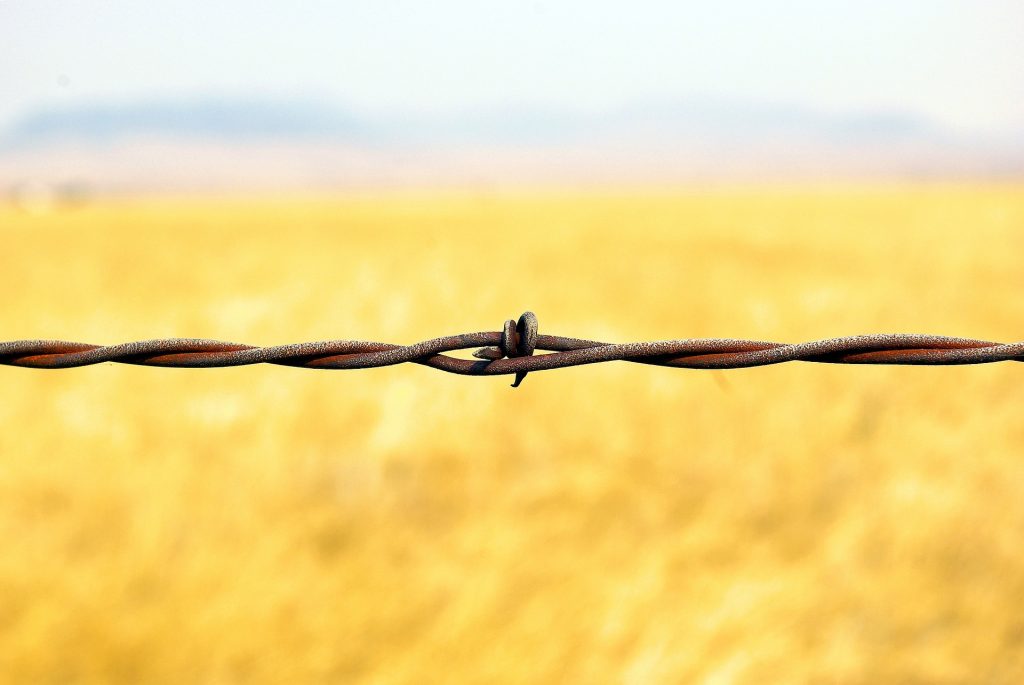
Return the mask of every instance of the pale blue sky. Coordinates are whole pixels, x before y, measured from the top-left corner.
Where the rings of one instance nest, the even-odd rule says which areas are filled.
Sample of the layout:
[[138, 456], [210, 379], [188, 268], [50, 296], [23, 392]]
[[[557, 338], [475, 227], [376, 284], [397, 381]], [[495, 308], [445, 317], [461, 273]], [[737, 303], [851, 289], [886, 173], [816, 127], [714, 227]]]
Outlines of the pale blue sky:
[[1024, 130], [1024, 4], [1018, 0], [761, 1], [555, 2], [405, 2], [386, 0], [359, 3], [312, 0], [300, 3], [252, 1], [0, 0], [0, 126], [40, 105], [108, 100], [131, 101], [212, 95], [321, 97], [364, 113], [389, 110], [442, 111], [509, 106], [596, 109], [626, 104], [709, 96], [757, 102], [788, 103], [833, 112], [880, 110], [917, 113], [958, 131], [1003, 135]]

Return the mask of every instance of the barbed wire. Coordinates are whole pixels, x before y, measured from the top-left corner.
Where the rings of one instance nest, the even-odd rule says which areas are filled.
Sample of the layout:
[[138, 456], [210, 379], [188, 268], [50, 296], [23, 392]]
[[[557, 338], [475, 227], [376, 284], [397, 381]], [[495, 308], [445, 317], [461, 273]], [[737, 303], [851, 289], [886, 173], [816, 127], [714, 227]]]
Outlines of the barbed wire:
[[[955, 365], [1024, 360], [1024, 342], [1009, 344], [953, 337], [904, 334], [863, 335], [792, 344], [734, 339], [689, 339], [617, 344], [538, 333], [537, 316], [527, 311], [517, 320], [507, 320], [502, 331], [456, 334], [403, 346], [378, 342], [344, 340], [263, 347], [201, 339], [160, 339], [107, 346], [51, 340], [0, 341], [0, 365], [45, 369], [61, 369], [111, 362], [148, 366], [194, 368], [225, 367], [266, 363], [320, 369], [359, 369], [414, 363], [456, 374], [482, 376], [515, 374], [514, 388], [530, 372], [612, 361], [624, 361], [669, 367], [699, 369], [724, 369], [754, 367], [793, 361], [853, 364]], [[444, 353], [473, 348], [477, 361], [452, 357]], [[550, 352], [534, 357], [535, 350]]]

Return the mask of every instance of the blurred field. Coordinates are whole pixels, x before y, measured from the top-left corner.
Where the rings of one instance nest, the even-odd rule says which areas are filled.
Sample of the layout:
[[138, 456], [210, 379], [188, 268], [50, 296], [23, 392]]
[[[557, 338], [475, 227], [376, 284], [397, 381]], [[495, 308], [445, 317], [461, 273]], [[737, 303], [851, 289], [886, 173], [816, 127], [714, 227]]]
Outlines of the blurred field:
[[[336, 373], [273, 367], [186, 371], [106, 366], [54, 372], [0, 368], [0, 674], [11, 683], [806, 683], [1018, 683], [1024, 680], [1024, 364], [948, 368], [850, 367], [798, 364], [720, 373], [612, 364], [533, 374], [514, 392], [507, 378], [460, 378], [417, 366]], [[538, 313], [542, 332], [620, 341], [685, 337], [739, 337], [791, 341], [869, 332], [939, 333], [1011, 341], [1024, 340], [1024, 189], [1010, 186], [607, 194], [462, 195], [118, 202], [40, 216], [0, 209], [0, 339], [55, 338], [104, 343], [169, 336], [206, 337], [260, 344], [339, 338], [408, 342], [447, 333], [495, 329], [528, 307]]]

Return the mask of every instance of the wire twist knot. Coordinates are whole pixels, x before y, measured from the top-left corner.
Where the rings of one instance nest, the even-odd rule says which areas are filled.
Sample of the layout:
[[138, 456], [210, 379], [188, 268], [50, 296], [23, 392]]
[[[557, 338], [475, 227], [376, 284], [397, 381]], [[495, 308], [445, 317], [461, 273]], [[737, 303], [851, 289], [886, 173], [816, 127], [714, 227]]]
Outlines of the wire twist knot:
[[[501, 336], [500, 346], [495, 346], [483, 348], [473, 353], [475, 357], [492, 361], [504, 358], [512, 359], [518, 357], [532, 356], [535, 351], [538, 337], [538, 320], [534, 312], [528, 311], [523, 313], [517, 321], [510, 319], [505, 322]], [[526, 376], [527, 372], [517, 370], [512, 387], [518, 387]]]

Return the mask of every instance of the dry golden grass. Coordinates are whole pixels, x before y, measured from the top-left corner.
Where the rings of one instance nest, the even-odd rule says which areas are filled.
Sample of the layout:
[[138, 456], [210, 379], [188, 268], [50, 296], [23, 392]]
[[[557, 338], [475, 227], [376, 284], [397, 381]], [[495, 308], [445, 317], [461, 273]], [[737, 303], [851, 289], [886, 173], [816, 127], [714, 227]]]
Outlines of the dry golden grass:
[[[800, 364], [719, 373], [612, 364], [533, 374], [514, 392], [508, 378], [466, 379], [417, 366], [336, 373], [265, 366], [216, 370], [164, 370], [109, 365], [53, 372], [0, 368], [0, 675], [13, 683], [538, 683], [867, 683], [1018, 683], [1024, 680], [1024, 364], [950, 368], [852, 367]], [[542, 331], [611, 340], [728, 336], [793, 341], [867, 332], [922, 332], [1020, 341], [1024, 333], [1024, 189], [941, 187], [598, 195], [447, 196], [114, 203], [44, 216], [0, 212], [0, 339], [55, 338], [107, 343], [167, 336], [209, 337], [264, 345], [339, 337], [405, 342], [447, 333], [493, 329], [528, 307], [538, 312]]]

